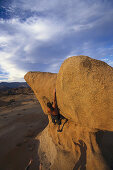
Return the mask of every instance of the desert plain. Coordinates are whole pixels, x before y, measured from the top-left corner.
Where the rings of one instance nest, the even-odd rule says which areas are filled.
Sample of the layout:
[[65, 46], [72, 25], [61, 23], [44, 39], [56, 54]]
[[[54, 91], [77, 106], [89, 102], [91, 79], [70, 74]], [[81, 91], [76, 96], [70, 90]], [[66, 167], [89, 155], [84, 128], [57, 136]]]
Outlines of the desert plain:
[[0, 93], [0, 170], [24, 170], [28, 164], [31, 158], [33, 160], [29, 169], [38, 170], [39, 168], [39, 163], [40, 165], [38, 154], [37, 155], [39, 143], [35, 138], [47, 125], [48, 123], [48, 119], [44, 114], [38, 101], [35, 97], [32, 91], [26, 90], [26, 93], [23, 93], [23, 90], [16, 89], [16, 93], [10, 91], [10, 93], [8, 92]]

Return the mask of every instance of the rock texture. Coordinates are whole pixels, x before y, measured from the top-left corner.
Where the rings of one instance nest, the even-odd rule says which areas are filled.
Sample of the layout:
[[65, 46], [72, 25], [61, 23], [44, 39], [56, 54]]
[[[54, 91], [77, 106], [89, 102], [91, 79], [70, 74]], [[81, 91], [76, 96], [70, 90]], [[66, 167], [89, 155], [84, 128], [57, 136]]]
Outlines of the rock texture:
[[30, 87], [31, 87], [40, 103], [45, 114], [47, 114], [47, 105], [46, 107], [47, 102], [52, 102], [53, 100], [53, 90], [56, 86], [56, 82], [57, 74], [52, 73], [40, 72], [28, 72], [25, 76], [24, 78]]
[[76, 57], [71, 57], [64, 61], [62, 65], [58, 74], [56, 86], [57, 88], [57, 97], [58, 105], [60, 109], [63, 114], [64, 115], [78, 124], [78, 123], [82, 125], [90, 128], [94, 128], [106, 130], [113, 130], [113, 68], [109, 66], [105, 63], [101, 61], [95, 60], [85, 56], [78, 56]]
[[69, 58], [65, 60], [60, 69], [58, 74], [47, 73], [37, 72], [28, 72], [25, 76], [25, 80], [30, 86], [33, 90], [36, 96], [40, 103], [45, 114], [47, 114], [47, 109], [46, 104], [53, 101], [53, 91], [56, 87], [57, 102], [61, 114], [68, 119], [67, 123], [63, 118], [61, 127], [63, 132], [57, 133], [57, 126], [52, 123], [49, 115], [48, 114], [49, 123], [45, 130], [41, 133], [40, 137], [37, 137], [40, 141], [39, 153], [40, 159], [43, 165], [42, 169], [61, 170], [78, 170], [76, 169], [85, 170], [102, 170], [113, 169], [113, 103], [113, 68], [101, 61], [93, 59], [89, 57], [85, 56], [75, 56]]

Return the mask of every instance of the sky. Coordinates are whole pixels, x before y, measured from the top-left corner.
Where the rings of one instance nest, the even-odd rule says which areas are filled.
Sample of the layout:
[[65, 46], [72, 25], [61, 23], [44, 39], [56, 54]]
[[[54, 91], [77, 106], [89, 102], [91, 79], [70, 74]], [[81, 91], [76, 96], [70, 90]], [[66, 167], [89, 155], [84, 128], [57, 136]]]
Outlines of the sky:
[[47, 0], [0, 0], [0, 82], [4, 81], [11, 82], [17, 81], [19, 82], [24, 81], [24, 75], [29, 71], [34, 71], [51, 72], [56, 73], [58, 72], [63, 61], [67, 58], [72, 56], [81, 55], [86, 55], [93, 58], [104, 61], [113, 67], [113, 0]]

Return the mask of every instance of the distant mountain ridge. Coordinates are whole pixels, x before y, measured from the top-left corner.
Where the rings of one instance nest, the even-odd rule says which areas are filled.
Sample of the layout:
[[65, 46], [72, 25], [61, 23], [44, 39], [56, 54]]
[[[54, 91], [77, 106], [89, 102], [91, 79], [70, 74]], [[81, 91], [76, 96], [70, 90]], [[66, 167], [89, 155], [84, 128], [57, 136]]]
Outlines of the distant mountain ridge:
[[0, 90], [5, 90], [15, 88], [21, 88], [19, 87], [28, 88], [29, 87], [27, 83], [25, 82], [1, 82], [0, 85]]

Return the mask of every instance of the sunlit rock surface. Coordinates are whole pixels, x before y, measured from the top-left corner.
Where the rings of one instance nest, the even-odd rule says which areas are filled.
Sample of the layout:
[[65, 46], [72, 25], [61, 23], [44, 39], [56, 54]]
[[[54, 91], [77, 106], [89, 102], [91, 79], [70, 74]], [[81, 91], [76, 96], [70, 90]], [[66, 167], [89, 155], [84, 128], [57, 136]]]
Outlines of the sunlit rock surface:
[[42, 169], [61, 170], [84, 169], [91, 170], [100, 170], [113, 169], [113, 68], [101, 61], [92, 59], [86, 56], [75, 56], [69, 58], [62, 64], [58, 74], [39, 72], [28, 72], [25, 76], [25, 80], [30, 86], [33, 90], [36, 96], [40, 103], [45, 114], [47, 114], [47, 108], [46, 104], [53, 101], [53, 91], [56, 87], [57, 102], [61, 114], [68, 119], [67, 123], [63, 118], [61, 127], [63, 132], [57, 132], [57, 125], [53, 124], [49, 115], [48, 114], [49, 123], [45, 130], [39, 135], [41, 136], [36, 138], [40, 140], [39, 154], [40, 160], [43, 164]]

